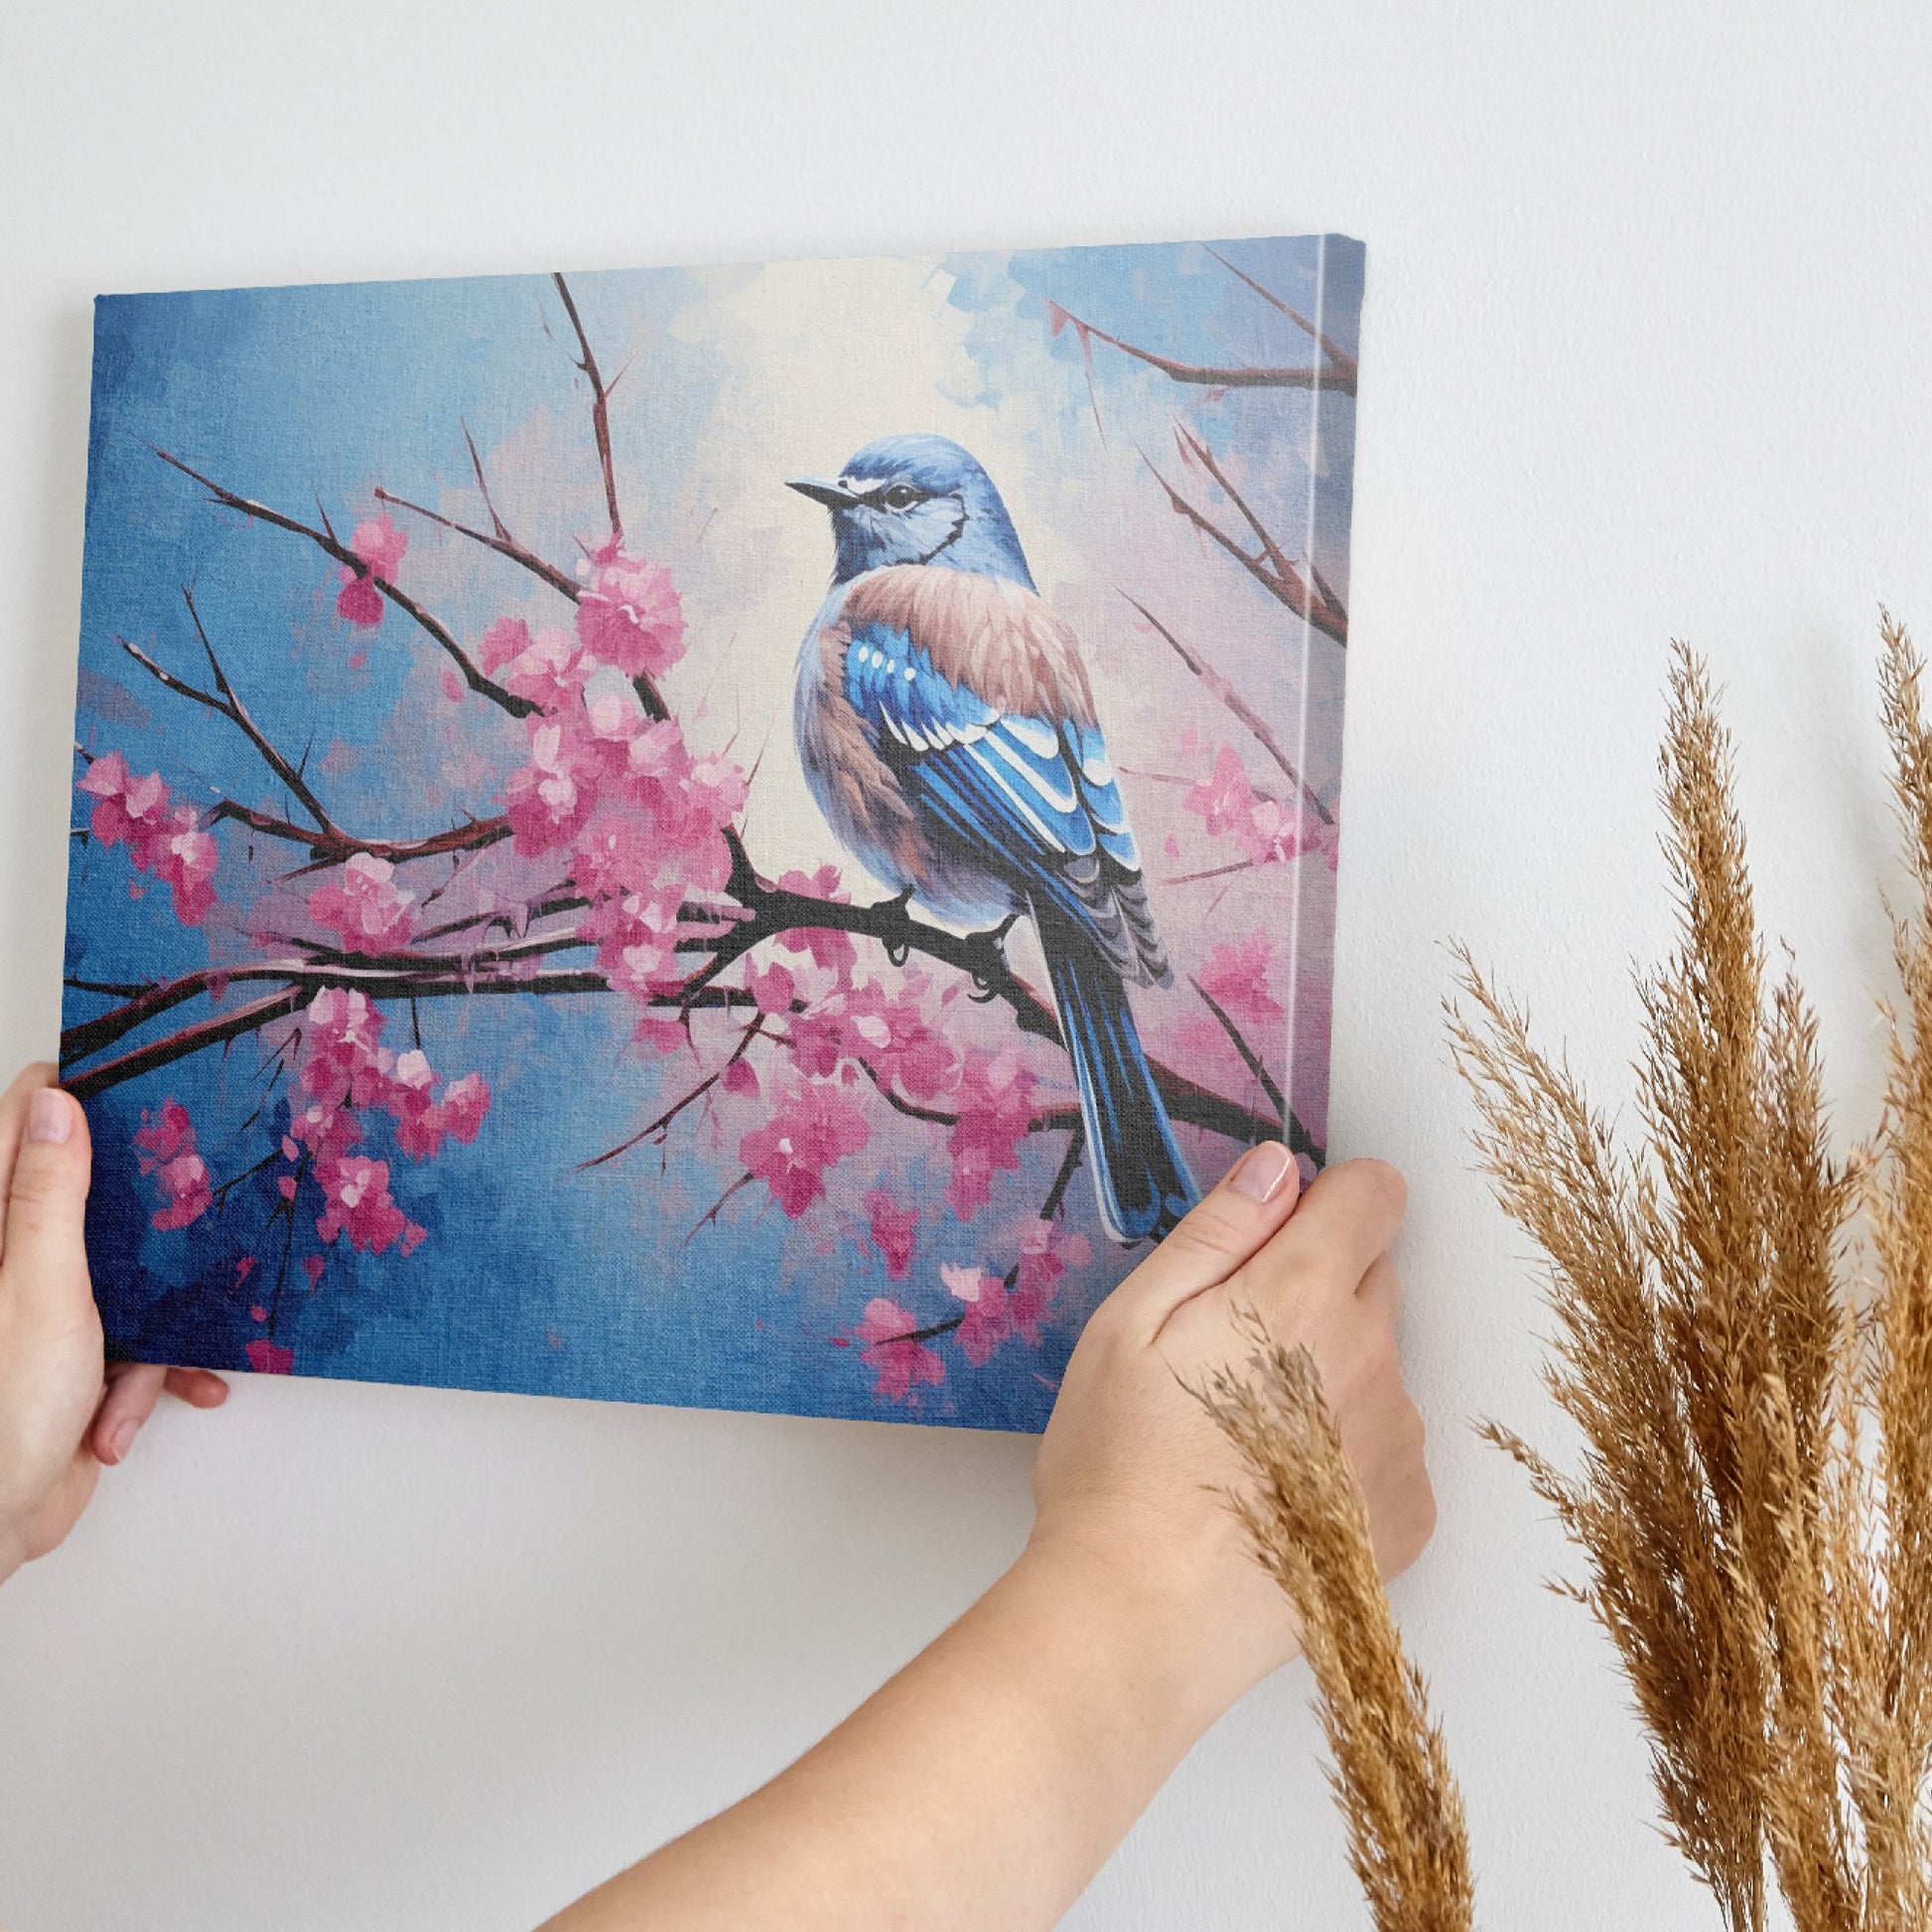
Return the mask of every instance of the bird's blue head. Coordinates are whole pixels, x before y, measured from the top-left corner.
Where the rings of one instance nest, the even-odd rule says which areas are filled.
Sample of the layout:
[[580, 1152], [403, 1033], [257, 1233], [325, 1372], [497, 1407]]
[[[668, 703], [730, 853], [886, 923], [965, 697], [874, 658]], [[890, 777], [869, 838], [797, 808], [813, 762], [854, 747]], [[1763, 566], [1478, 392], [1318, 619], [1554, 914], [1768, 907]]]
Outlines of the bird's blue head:
[[1022, 546], [998, 491], [979, 462], [960, 445], [934, 434], [905, 434], [871, 442], [850, 458], [836, 480], [792, 479], [789, 486], [826, 505], [831, 512], [836, 551], [834, 582], [845, 583], [865, 572], [890, 565], [917, 564], [976, 572], [1035, 588]]

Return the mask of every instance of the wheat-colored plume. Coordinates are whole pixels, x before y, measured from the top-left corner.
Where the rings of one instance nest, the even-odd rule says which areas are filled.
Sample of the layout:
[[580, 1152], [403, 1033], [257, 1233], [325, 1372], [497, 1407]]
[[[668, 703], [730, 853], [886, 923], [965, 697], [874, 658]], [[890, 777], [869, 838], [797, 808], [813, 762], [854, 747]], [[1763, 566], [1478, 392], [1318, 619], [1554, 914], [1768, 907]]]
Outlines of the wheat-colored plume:
[[[1891, 1018], [1889, 1089], [1873, 1142], [1844, 1162], [1830, 1152], [1815, 1020], [1793, 975], [1768, 976], [1733, 799], [1730, 752], [1703, 665], [1680, 647], [1661, 770], [1679, 932], [1671, 957], [1639, 987], [1647, 1026], [1637, 1076], [1639, 1136], [1621, 1147], [1565, 1065], [1533, 1044], [1525, 1017], [1460, 953], [1461, 1006], [1449, 1009], [1453, 1052], [1478, 1101], [1477, 1151], [1503, 1205], [1545, 1254], [1555, 1326], [1548, 1386], [1584, 1435], [1579, 1466], [1566, 1470], [1499, 1425], [1485, 1432], [1519, 1460], [1587, 1561], [1587, 1581], [1573, 1588], [1613, 1642], [1651, 1740], [1653, 1774], [1668, 1833], [1711, 1889], [1731, 1932], [1759, 1932], [1774, 1883], [1800, 1932], [1900, 1932], [1932, 1923], [1932, 1871], [1924, 1803], [1932, 1757], [1932, 744], [1920, 704], [1920, 666], [1903, 628], [1885, 617], [1880, 687], [1914, 897], [1894, 930], [1905, 1012]], [[1848, 1236], [1860, 1206], [1869, 1229], [1869, 1280], [1861, 1283]]]
[[1283, 1347], [1250, 1313], [1240, 1323], [1253, 1348], [1246, 1375], [1231, 1369], [1211, 1376], [1199, 1397], [1246, 1463], [1252, 1483], [1228, 1497], [1261, 1562], [1297, 1608], [1318, 1693], [1317, 1708], [1332, 1759], [1330, 1781], [1347, 1824], [1351, 1862], [1367, 1896], [1377, 1932], [1469, 1932], [1473, 1890], [1461, 1800], [1429, 1709], [1424, 1682], [1402, 1650], [1373, 1555], [1366, 1503], [1321, 1396], [1318, 1374], [1306, 1349]]

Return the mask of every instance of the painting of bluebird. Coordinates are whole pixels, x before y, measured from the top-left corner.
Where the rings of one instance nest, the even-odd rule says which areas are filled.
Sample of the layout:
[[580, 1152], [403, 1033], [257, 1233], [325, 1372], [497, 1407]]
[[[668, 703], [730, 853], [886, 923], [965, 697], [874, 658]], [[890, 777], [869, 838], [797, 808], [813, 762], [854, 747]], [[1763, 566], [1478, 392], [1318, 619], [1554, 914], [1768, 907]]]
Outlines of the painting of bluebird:
[[103, 298], [97, 307], [71, 827], [62, 1077], [87, 1106], [97, 1155], [88, 1246], [112, 1352], [229, 1369], [1037, 1431], [1084, 1318], [1247, 1145], [1282, 1138], [1311, 1173], [1324, 1158], [1362, 246], [1331, 235]]

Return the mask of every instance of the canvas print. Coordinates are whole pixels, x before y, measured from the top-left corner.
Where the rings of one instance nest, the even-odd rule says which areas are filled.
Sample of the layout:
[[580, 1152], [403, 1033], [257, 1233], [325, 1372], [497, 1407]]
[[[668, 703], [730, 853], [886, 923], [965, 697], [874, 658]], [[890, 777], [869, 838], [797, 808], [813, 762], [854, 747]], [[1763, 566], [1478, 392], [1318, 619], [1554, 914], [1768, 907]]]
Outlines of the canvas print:
[[1091, 1309], [1249, 1143], [1281, 1136], [1312, 1170], [1325, 1142], [1361, 245], [1330, 236], [102, 298], [96, 324], [62, 1061], [98, 1150], [88, 1245], [112, 1353], [212, 1367], [1035, 1430]]

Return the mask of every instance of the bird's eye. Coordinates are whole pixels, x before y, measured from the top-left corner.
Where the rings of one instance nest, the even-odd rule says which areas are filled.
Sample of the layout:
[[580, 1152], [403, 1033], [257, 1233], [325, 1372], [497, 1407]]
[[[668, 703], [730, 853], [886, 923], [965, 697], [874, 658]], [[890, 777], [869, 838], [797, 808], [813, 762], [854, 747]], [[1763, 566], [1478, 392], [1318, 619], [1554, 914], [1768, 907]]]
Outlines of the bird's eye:
[[884, 492], [882, 500], [887, 507], [894, 510], [903, 510], [922, 500], [925, 493], [914, 486], [904, 483], [898, 483], [893, 485]]

